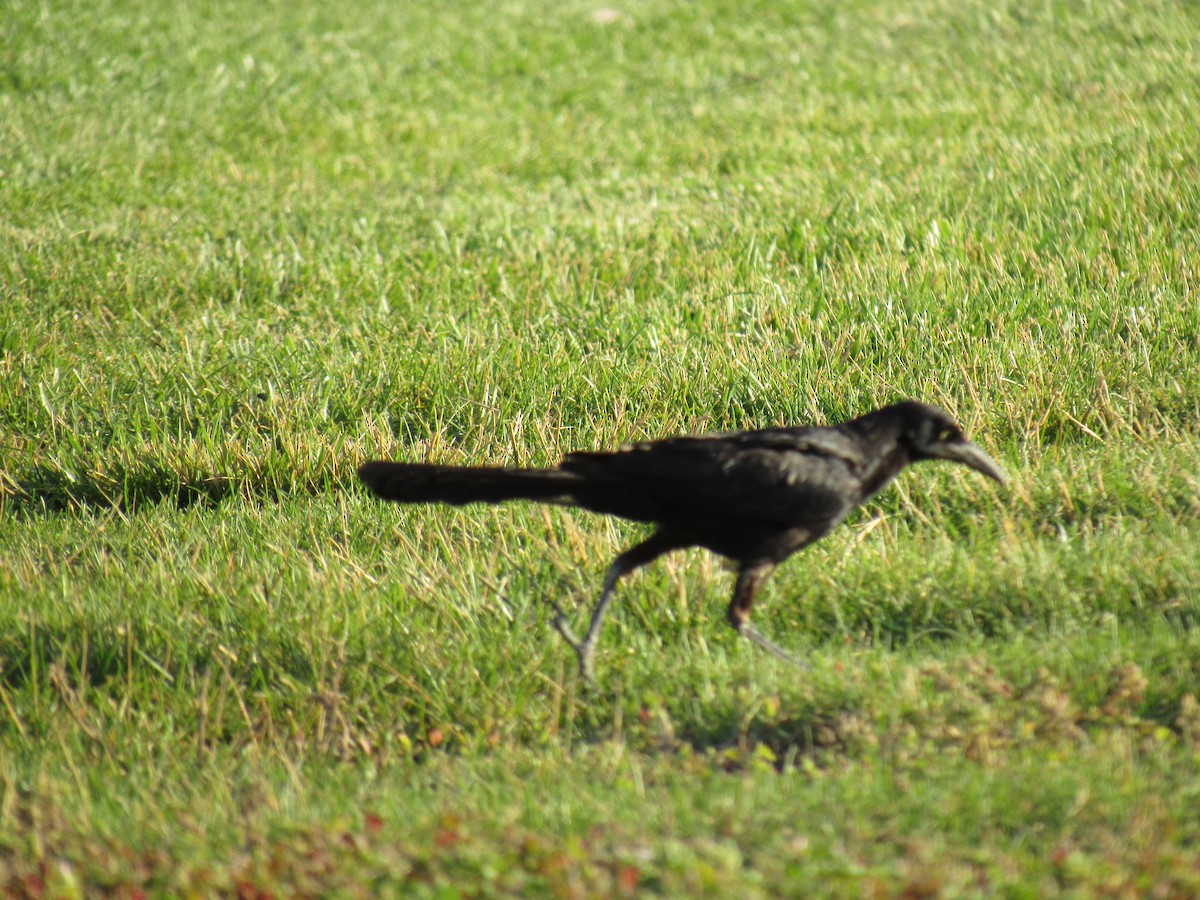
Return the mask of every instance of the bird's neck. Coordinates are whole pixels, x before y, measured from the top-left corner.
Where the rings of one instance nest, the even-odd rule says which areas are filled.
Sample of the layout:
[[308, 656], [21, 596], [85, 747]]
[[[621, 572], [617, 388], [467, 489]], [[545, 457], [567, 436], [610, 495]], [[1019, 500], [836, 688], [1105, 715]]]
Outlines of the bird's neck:
[[867, 462], [862, 474], [862, 501], [864, 502], [888, 486], [895, 478], [912, 460], [907, 448], [900, 439], [900, 430], [894, 423], [885, 419], [865, 417], [855, 423], [863, 449], [863, 457]]

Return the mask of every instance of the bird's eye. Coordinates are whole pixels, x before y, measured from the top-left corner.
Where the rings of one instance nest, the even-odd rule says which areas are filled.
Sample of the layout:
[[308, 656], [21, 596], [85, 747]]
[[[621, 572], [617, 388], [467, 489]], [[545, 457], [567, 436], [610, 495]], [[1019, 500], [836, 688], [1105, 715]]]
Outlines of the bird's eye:
[[955, 429], [949, 427], [945, 427], [940, 430], [937, 435], [937, 440], [940, 442], [948, 442], [953, 440], [957, 437]]

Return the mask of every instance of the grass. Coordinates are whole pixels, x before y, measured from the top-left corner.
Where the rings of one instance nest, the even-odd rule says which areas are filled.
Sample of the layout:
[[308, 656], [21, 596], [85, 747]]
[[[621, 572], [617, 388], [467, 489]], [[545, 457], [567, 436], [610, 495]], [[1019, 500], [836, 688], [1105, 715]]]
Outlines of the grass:
[[[0, 788], [0, 882], [12, 896], [240, 894], [902, 896], [1193, 896], [1200, 891], [1200, 637], [1200, 305], [1197, 10], [1185, 4], [780, 3], [496, 4], [266, 4], [251, 15], [223, 0], [172, 8], [138, 1], [10, 3], [0, 24]], [[352, 471], [367, 456], [539, 465], [567, 452], [679, 432], [841, 419], [905, 395], [946, 405], [1013, 476], [1004, 492], [965, 471], [919, 466], [851, 523], [777, 572], [755, 619], [812, 665], [800, 674], [734, 639], [721, 615], [731, 578], [699, 551], [669, 557], [624, 584], [598, 650], [599, 685], [580, 685], [543, 600], [590, 605], [607, 562], [637, 528], [555, 508], [386, 508], [366, 498]]]

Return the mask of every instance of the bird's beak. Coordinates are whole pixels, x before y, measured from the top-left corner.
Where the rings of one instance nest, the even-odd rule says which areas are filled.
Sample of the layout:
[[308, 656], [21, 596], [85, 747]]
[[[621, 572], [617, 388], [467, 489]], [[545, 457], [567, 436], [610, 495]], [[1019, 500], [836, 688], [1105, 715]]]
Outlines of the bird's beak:
[[963, 464], [1002, 484], [1006, 483], [1007, 477], [1003, 470], [978, 446], [972, 442], [963, 440], [938, 445], [932, 449], [932, 454], [940, 458]]

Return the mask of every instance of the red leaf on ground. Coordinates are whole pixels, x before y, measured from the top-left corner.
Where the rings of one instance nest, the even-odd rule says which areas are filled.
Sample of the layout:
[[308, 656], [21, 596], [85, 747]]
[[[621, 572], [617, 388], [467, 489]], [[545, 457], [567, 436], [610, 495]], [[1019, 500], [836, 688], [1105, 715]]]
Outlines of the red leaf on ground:
[[451, 847], [462, 839], [460, 834], [456, 831], [451, 829], [441, 829], [434, 835], [434, 846], [440, 849]]
[[634, 866], [626, 865], [618, 869], [616, 880], [618, 888], [623, 894], [631, 894], [636, 891], [640, 877], [640, 870]]
[[383, 828], [384, 820], [377, 814], [373, 812], [367, 812], [364, 817], [364, 826], [368, 834], [375, 835], [379, 833]]
[[44, 896], [45, 892], [45, 881], [39, 874], [31, 874], [25, 876], [23, 880], [23, 886], [28, 897], [38, 898]]

